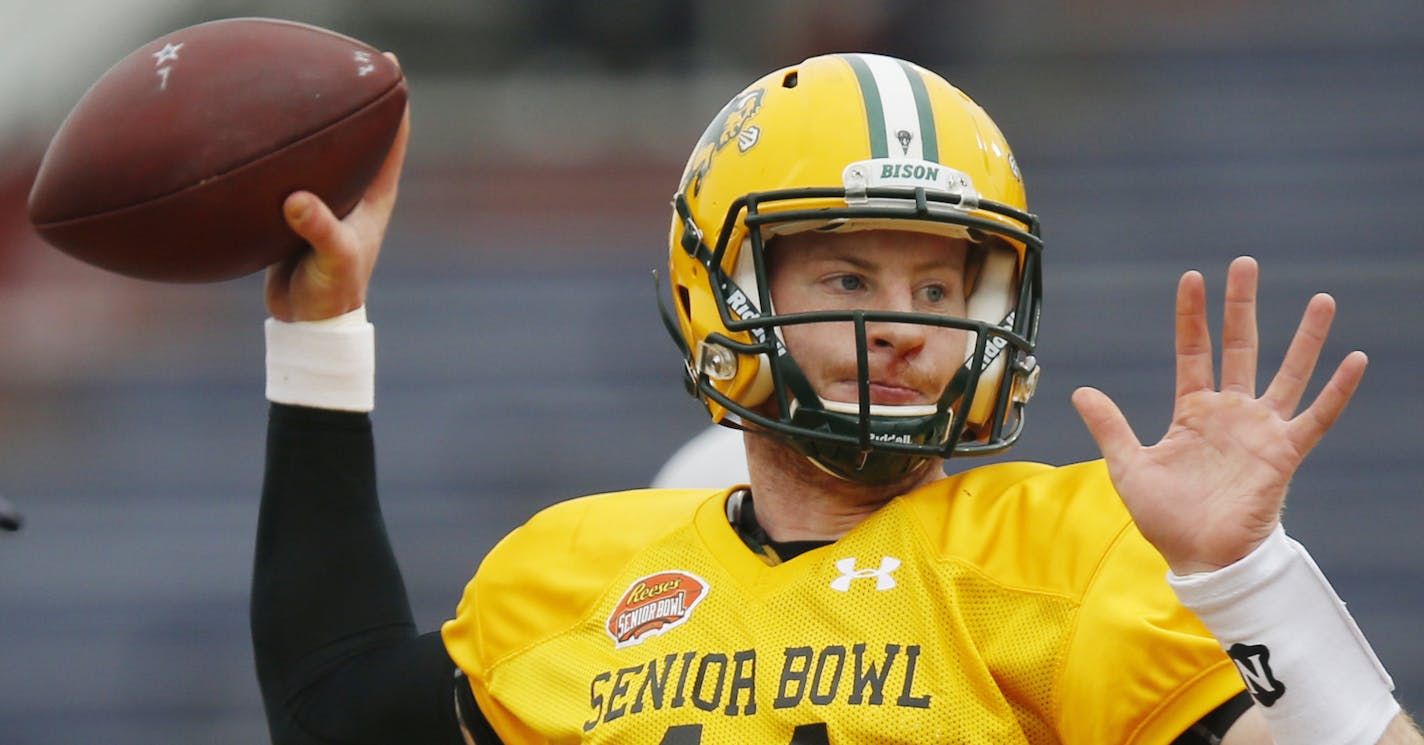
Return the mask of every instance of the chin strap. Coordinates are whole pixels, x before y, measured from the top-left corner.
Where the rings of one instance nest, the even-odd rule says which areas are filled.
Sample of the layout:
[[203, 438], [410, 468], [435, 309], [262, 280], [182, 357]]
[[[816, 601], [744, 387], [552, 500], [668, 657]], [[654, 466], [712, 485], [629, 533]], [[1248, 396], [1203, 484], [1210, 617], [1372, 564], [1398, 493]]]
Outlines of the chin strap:
[[769, 566], [775, 566], [794, 558], [805, 552], [832, 543], [826, 540], [776, 541], [767, 534], [756, 518], [751, 492], [747, 489], [740, 489], [729, 495], [726, 506], [726, 512], [729, 523], [737, 533], [747, 547]]

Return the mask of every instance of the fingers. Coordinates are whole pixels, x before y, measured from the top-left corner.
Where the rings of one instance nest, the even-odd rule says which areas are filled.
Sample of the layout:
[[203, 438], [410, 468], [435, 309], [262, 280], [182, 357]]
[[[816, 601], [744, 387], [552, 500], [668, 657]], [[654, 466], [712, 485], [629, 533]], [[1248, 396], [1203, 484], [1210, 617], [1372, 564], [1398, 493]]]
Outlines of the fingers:
[[1130, 455], [1141, 447], [1140, 442], [1120, 409], [1106, 394], [1094, 388], [1083, 387], [1074, 391], [1071, 400], [1102, 454], [1112, 468], [1127, 461]]
[[284, 203], [284, 214], [290, 227], [309, 244], [311, 250], [300, 252], [269, 268], [266, 289], [269, 310], [277, 319], [302, 321], [323, 319], [339, 315], [363, 304], [380, 237], [359, 225], [338, 219], [320, 199], [309, 192], [299, 191], [290, 195]]
[[1290, 419], [1290, 437], [1302, 454], [1312, 449], [1341, 415], [1358, 388], [1368, 363], [1366, 355], [1359, 351], [1352, 352], [1342, 360], [1313, 402], [1303, 411], [1292, 419], [1292, 414], [1299, 404], [1314, 372], [1334, 318], [1336, 307], [1332, 297], [1322, 293], [1311, 298], [1278, 372], [1261, 400], [1284, 419]]
[[[352, 214], [352, 220], [362, 224], [361, 230], [383, 236], [397, 200], [398, 186], [405, 160], [410, 132], [410, 109], [407, 103], [391, 146], [380, 169]], [[384, 51], [383, 55], [399, 68], [399, 61], [394, 53]]]
[[340, 222], [320, 198], [307, 191], [298, 191], [288, 196], [283, 205], [285, 219], [289, 227], [320, 253], [326, 251], [339, 240]]
[[339, 265], [351, 262], [359, 252], [360, 248], [353, 230], [341, 221], [322, 200], [309, 192], [301, 191], [290, 194], [284, 204], [284, 214], [288, 224], [313, 250], [314, 256], [307, 254], [297, 254], [327, 272], [336, 272]]
[[[1237, 257], [1228, 268], [1222, 330], [1221, 391], [1233, 391], [1254, 397], [1259, 345], [1256, 315], [1259, 269], [1256, 261], [1249, 257]], [[1185, 273], [1178, 284], [1176, 332], [1177, 378], [1177, 398], [1196, 391], [1216, 389], [1212, 340], [1207, 318], [1205, 283], [1200, 273], [1193, 271]]]
[[1176, 306], [1176, 396], [1179, 400], [1184, 395], [1197, 391], [1214, 389], [1213, 350], [1206, 314], [1205, 285], [1201, 273], [1190, 270], [1182, 276], [1178, 284]]
[[367, 211], [383, 225], [388, 219], [395, 206], [400, 176], [403, 168], [409, 138], [410, 120], [410, 112], [407, 106], [389, 152], [379, 171], [363, 197], [363, 212]]
[[1258, 353], [1258, 337], [1256, 311], [1259, 269], [1255, 260], [1249, 257], [1237, 257], [1229, 266], [1225, 295], [1222, 334], [1221, 390], [1238, 392], [1250, 396], [1255, 396]]
[[[1291, 421], [1291, 437], [1303, 454], [1313, 447], [1343, 412], [1361, 382], [1368, 360], [1362, 352], [1353, 352], [1343, 360], [1309, 408], [1295, 416], [1318, 363], [1336, 311], [1334, 298], [1321, 292], [1310, 299], [1280, 367], [1260, 401], [1283, 420]], [[1254, 397], [1259, 351], [1257, 320], [1259, 266], [1251, 257], [1237, 257], [1228, 269], [1222, 332], [1221, 389]], [[1213, 388], [1212, 345], [1205, 310], [1205, 286], [1200, 274], [1188, 271], [1179, 283], [1177, 303], [1177, 393], [1179, 400], [1184, 394]]]
[[1292, 421], [1291, 437], [1303, 455], [1313, 448], [1341, 415], [1360, 384], [1368, 363], [1367, 355], [1355, 350], [1345, 357], [1311, 405]]
[[[407, 106], [395, 137], [382, 166], [357, 205], [341, 224], [331, 224], [324, 216], [314, 215], [313, 220], [320, 216], [323, 226], [312, 225], [315, 231], [324, 227], [347, 232], [350, 237], [344, 244], [332, 244], [332, 249], [340, 249], [343, 256], [369, 266], [375, 264], [397, 201], [398, 187], [405, 160], [410, 126], [410, 114]], [[356, 256], [360, 252], [365, 252], [365, 257]]]
[[1280, 368], [1261, 399], [1283, 418], [1289, 419], [1299, 404], [1313, 374], [1333, 320], [1336, 304], [1331, 296], [1321, 293], [1311, 298], [1284, 357]]

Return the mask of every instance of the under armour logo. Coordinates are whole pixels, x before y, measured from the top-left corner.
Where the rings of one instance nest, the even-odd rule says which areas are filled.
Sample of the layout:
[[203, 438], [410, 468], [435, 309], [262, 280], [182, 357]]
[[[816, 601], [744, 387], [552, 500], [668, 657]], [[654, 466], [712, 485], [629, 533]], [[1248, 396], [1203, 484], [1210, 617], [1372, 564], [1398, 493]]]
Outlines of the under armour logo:
[[835, 565], [842, 575], [830, 582], [830, 587], [840, 592], [848, 592], [853, 581], [862, 578], [874, 578], [876, 582], [876, 591], [884, 591], [896, 587], [896, 582], [891, 574], [900, 567], [901, 562], [898, 558], [887, 556], [882, 556], [879, 568], [857, 568], [855, 558], [844, 558], [836, 561]]
[[1237, 643], [1231, 646], [1226, 652], [1236, 665], [1251, 694], [1262, 706], [1269, 707], [1277, 701], [1286, 691], [1284, 684], [1276, 679], [1269, 663], [1270, 651], [1265, 645], [1246, 645]]

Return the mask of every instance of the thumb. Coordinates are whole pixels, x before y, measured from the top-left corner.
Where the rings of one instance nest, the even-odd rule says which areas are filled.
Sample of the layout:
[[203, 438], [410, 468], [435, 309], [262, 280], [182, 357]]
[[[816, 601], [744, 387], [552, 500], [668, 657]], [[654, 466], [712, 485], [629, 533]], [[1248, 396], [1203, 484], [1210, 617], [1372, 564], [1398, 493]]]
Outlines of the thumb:
[[339, 232], [341, 223], [324, 203], [314, 194], [304, 191], [298, 191], [288, 196], [284, 203], [284, 216], [289, 227], [308, 243], [319, 254], [328, 254], [335, 250], [340, 240]]
[[1109, 465], [1125, 461], [1133, 451], [1141, 447], [1140, 442], [1118, 406], [1102, 391], [1090, 387], [1081, 387], [1073, 392], [1071, 401]]

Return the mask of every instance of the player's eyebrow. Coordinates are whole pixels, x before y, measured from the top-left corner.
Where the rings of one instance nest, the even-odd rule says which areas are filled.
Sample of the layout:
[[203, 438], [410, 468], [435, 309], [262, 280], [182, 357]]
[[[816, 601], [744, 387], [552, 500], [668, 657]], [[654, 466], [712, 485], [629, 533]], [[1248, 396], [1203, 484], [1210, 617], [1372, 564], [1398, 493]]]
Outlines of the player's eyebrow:
[[[859, 271], [871, 272], [881, 267], [882, 262], [865, 257], [852, 248], [835, 247], [816, 252], [818, 254], [807, 257], [807, 262], [832, 261], [843, 263]], [[920, 273], [946, 271], [958, 275], [963, 275], [964, 264], [954, 256], [946, 254], [936, 254], [909, 266], [911, 273]]]

